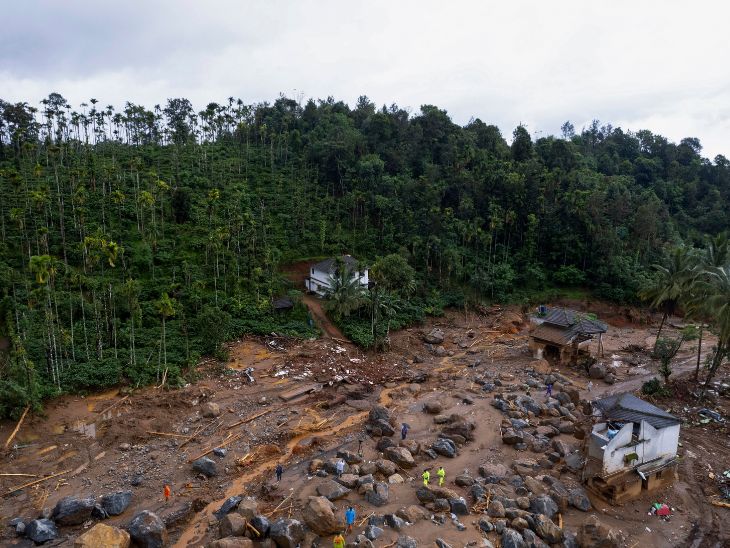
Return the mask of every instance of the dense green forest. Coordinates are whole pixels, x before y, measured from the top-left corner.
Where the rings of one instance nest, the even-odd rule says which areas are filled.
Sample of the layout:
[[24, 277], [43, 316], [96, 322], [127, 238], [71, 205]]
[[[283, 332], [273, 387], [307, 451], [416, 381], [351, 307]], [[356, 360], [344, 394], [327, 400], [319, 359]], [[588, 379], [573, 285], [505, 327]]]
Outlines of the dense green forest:
[[[396, 106], [378, 108], [363, 96], [354, 108], [333, 99], [303, 104], [283, 96], [271, 104], [247, 105], [232, 98], [196, 113], [188, 99], [173, 99], [151, 110], [128, 102], [120, 111], [92, 99], [75, 109], [55, 92], [39, 105], [0, 102], [0, 417], [54, 393], [120, 384], [177, 383], [202, 354], [219, 352], [222, 341], [249, 332], [313, 336], [303, 307], [281, 314], [272, 311], [272, 298], [294, 290], [280, 274], [280, 265], [303, 258], [349, 253], [380, 271], [381, 289], [361, 311], [350, 311], [363, 322], [349, 331], [368, 331], [366, 318], [384, 317], [391, 328], [452, 303], [530, 298], [554, 287], [586, 287], [600, 298], [633, 302], [670, 244], [695, 244], [730, 227], [730, 162], [724, 157], [702, 158], [699, 140], [690, 137], [676, 144], [647, 130], [631, 133], [595, 122], [578, 133], [566, 122], [560, 135], [533, 140], [525, 127], [516, 127], [508, 144], [498, 128], [476, 119], [462, 127], [436, 106], [423, 106], [416, 115]], [[413, 274], [400, 281], [397, 274], [410, 265]]]

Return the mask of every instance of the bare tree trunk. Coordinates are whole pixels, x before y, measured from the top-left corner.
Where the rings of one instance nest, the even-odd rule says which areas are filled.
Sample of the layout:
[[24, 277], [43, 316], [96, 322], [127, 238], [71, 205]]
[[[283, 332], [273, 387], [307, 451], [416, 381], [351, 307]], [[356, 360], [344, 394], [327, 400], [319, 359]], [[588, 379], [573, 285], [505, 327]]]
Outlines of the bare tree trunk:
[[695, 379], [696, 384], [699, 380], [699, 373], [701, 361], [702, 342], [703, 334], [704, 324], [700, 324], [699, 333], [698, 345], [697, 358], [696, 364]]

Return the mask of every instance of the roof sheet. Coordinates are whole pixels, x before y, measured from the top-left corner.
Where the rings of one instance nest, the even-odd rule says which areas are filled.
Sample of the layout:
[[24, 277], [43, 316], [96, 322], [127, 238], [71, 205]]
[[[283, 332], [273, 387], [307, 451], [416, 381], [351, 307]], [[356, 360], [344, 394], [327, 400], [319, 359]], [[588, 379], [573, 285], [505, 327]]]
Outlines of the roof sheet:
[[565, 308], [547, 308], [546, 315], [537, 317], [545, 323], [566, 328], [578, 326], [576, 332], [587, 334], [592, 334], [605, 333], [607, 330], [607, 325], [599, 320], [591, 318], [588, 314]]
[[[319, 271], [329, 273], [333, 273], [335, 265], [337, 258], [329, 258], [315, 264], [313, 268]], [[351, 271], [357, 268], [359, 262], [355, 258], [350, 255], [343, 255], [341, 258], [347, 269]]]
[[638, 423], [643, 420], [647, 422], [656, 428], [662, 428], [681, 423], [680, 419], [645, 401], [629, 393], [613, 395], [594, 402], [593, 404], [607, 419]]
[[560, 345], [565, 345], [570, 343], [576, 334], [572, 329], [546, 324], [541, 324], [534, 329], [530, 334], [531, 337]]

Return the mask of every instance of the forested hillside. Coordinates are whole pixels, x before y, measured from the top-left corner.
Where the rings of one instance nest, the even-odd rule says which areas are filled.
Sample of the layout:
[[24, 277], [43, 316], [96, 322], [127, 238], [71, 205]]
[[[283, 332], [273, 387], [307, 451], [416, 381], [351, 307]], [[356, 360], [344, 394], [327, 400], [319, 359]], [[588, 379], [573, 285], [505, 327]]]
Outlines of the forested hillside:
[[271, 308], [272, 298], [291, 290], [279, 272], [280, 265], [305, 257], [320, 257], [347, 252], [370, 264], [388, 254], [399, 254], [415, 271], [415, 285], [400, 301], [450, 302], [455, 294], [473, 301], [521, 299], [550, 287], [585, 286], [602, 298], [631, 302], [650, 274], [649, 266], [663, 257], [667, 243], [697, 243], [730, 227], [730, 162], [725, 158], [703, 159], [698, 139], [689, 138], [675, 144], [646, 130], [633, 134], [597, 122], [578, 133], [566, 122], [561, 136], [533, 139], [524, 127], [515, 128], [509, 145], [498, 128], [475, 119], [463, 127], [453, 123], [445, 111], [426, 105], [415, 115], [396, 106], [379, 108], [362, 97], [354, 108], [331, 99], [303, 104], [283, 97], [271, 104], [246, 105], [233, 99], [196, 113], [186, 99], [173, 99], [151, 110], [129, 103], [120, 112], [95, 100], [75, 108], [53, 93], [37, 107], [0, 102], [0, 417], [54, 392], [129, 383], [178, 382], [182, 371], [205, 353], [215, 353], [223, 340], [248, 332], [313, 335], [303, 308], [277, 315]]

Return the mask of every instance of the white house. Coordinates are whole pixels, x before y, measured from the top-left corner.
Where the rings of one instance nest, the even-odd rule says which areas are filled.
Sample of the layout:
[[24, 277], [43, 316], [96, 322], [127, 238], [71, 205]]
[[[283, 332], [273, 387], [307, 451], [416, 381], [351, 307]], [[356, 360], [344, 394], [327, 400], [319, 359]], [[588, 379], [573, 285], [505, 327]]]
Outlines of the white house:
[[604, 398], [593, 403], [595, 421], [587, 446], [588, 457], [584, 471], [584, 479], [590, 489], [611, 502], [616, 503], [638, 496], [643, 489], [651, 491], [675, 480], [680, 426], [680, 419], [626, 392]]
[[[320, 296], [324, 296], [327, 290], [331, 288], [331, 279], [335, 274], [338, 261], [334, 258], [330, 258], [311, 266], [309, 276], [305, 278], [305, 287], [308, 291], [316, 293]], [[352, 279], [357, 279], [360, 285], [368, 287], [368, 269], [360, 265], [358, 261], [350, 255], [345, 255], [341, 257], [342, 264]]]

